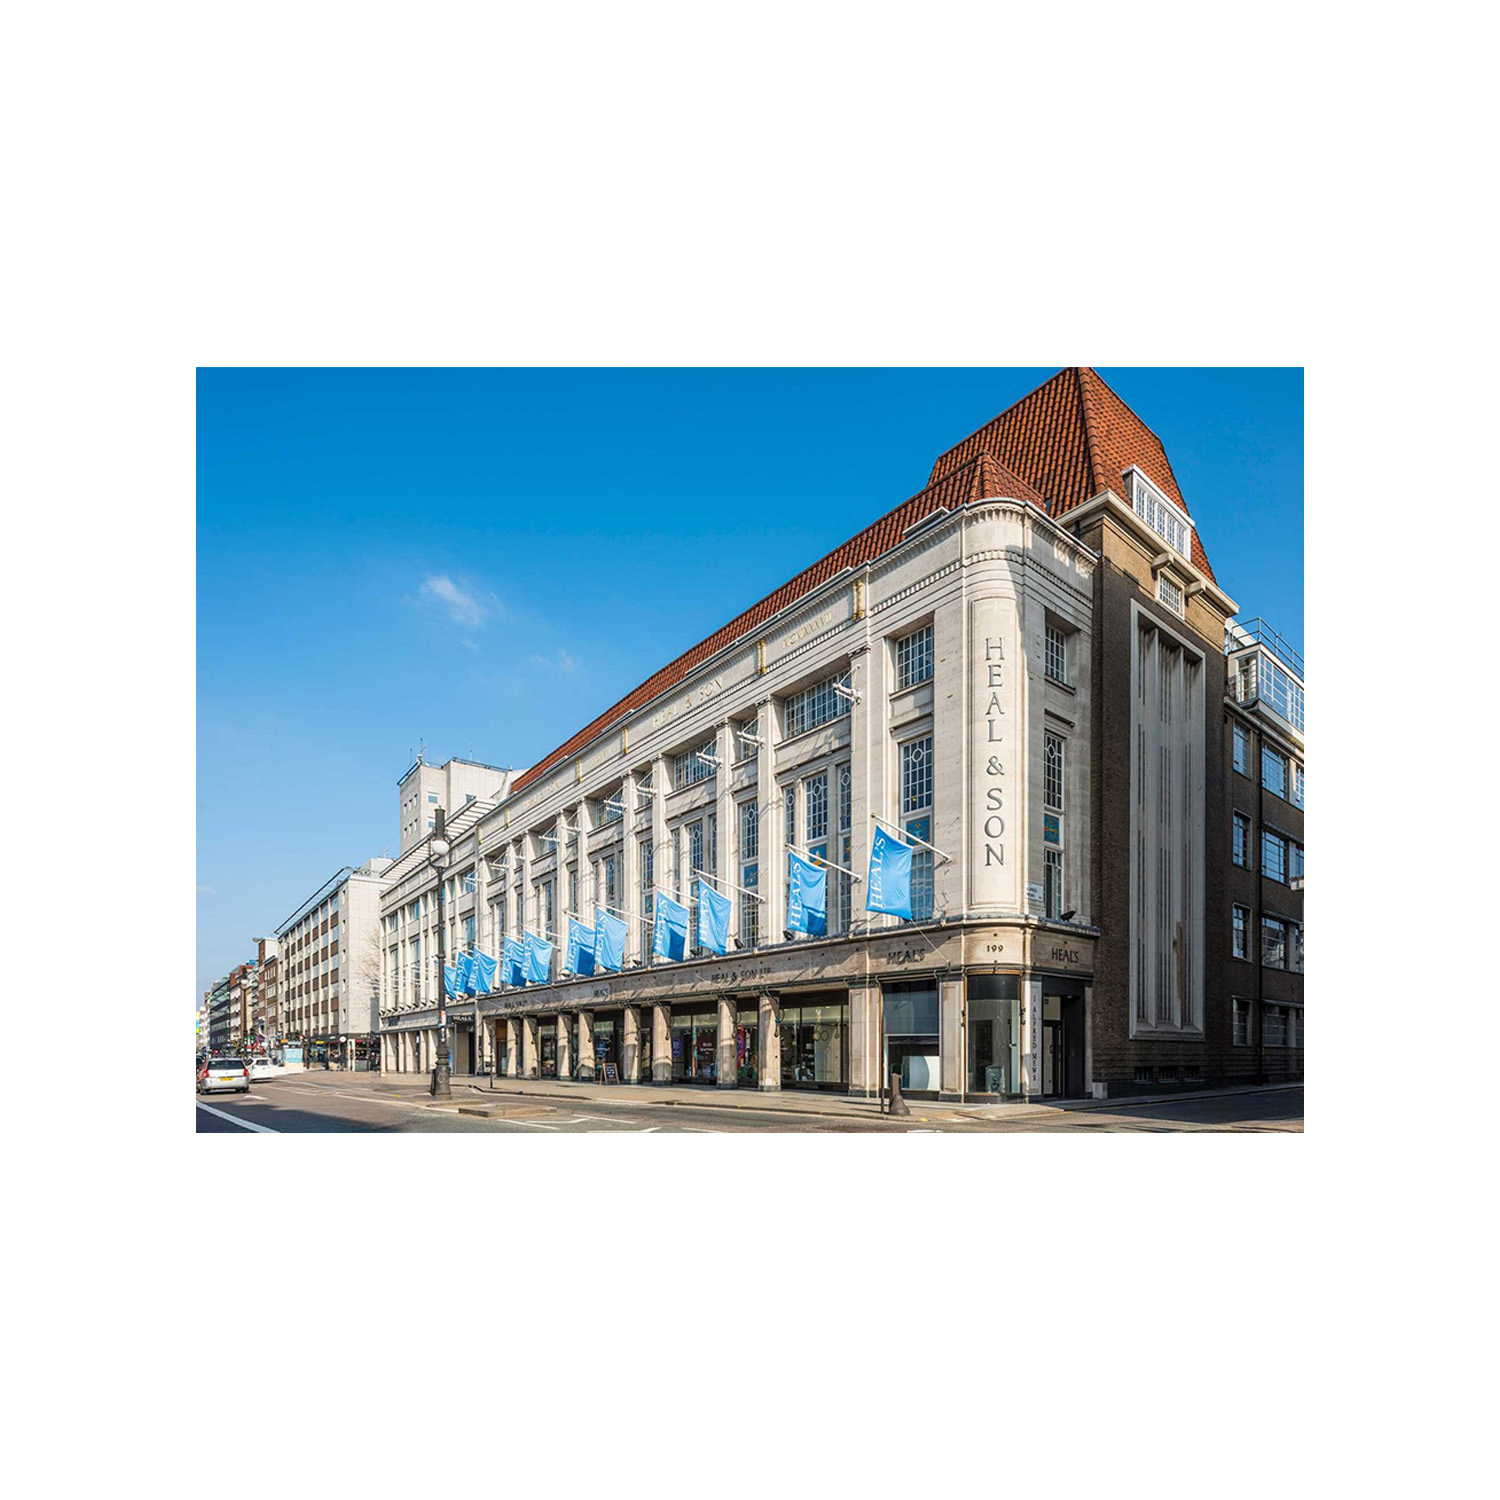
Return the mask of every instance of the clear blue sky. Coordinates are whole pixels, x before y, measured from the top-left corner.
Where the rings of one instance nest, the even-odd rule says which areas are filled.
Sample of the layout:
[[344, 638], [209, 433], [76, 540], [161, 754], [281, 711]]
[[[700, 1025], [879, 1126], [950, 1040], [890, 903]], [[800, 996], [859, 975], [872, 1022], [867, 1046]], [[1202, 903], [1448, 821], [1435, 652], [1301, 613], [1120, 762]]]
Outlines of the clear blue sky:
[[[201, 371], [198, 380], [198, 977], [195, 1000], [333, 872], [397, 845], [396, 782], [422, 743], [430, 760], [458, 755], [503, 765], [531, 765], [656, 669], [922, 486], [937, 455], [1054, 373], [1045, 370]], [[1259, 613], [1301, 650], [1303, 622], [1303, 386], [1301, 370], [1100, 369], [1101, 375], [1162, 439], [1219, 581], [1248, 617]]]

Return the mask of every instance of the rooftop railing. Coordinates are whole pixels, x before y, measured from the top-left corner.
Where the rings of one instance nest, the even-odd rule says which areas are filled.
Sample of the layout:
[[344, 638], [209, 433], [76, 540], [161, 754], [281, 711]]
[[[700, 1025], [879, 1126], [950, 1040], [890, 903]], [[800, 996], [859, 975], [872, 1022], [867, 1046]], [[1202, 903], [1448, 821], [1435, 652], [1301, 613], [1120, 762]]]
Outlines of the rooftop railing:
[[1228, 655], [1253, 645], [1262, 645], [1273, 653], [1300, 679], [1305, 679], [1302, 656], [1259, 616], [1247, 621], [1229, 623], [1226, 627], [1223, 652]]

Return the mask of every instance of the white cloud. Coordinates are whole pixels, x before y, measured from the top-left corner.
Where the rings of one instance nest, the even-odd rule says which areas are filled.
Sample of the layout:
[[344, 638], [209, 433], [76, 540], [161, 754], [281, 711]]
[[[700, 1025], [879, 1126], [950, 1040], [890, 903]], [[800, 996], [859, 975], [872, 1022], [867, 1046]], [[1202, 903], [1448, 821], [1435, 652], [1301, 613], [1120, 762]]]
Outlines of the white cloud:
[[558, 647], [554, 652], [547, 654], [532, 654], [528, 659], [529, 665], [546, 670], [558, 670], [569, 675], [576, 674], [579, 669], [579, 661], [564, 649]]
[[483, 624], [490, 611], [488, 605], [472, 590], [459, 585], [446, 575], [431, 575], [424, 579], [419, 591], [419, 598], [422, 603], [444, 611], [453, 623], [472, 630]]

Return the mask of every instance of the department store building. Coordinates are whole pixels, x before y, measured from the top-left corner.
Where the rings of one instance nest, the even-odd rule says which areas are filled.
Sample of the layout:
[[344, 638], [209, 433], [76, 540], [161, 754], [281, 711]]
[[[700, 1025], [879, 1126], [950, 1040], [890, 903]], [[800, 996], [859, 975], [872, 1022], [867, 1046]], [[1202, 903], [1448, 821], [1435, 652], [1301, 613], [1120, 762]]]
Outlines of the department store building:
[[[655, 674], [494, 796], [449, 812], [450, 855], [440, 883], [424, 836], [387, 871], [381, 906], [383, 1067], [425, 1073], [438, 1045], [436, 923], [441, 908], [447, 954], [476, 946], [493, 956], [526, 929], [554, 940], [550, 980], [448, 1003], [455, 1070], [525, 1077], [876, 1093], [893, 1072], [911, 1095], [968, 1100], [1116, 1095], [1171, 1081], [1212, 1084], [1237, 1066], [1230, 965], [1229, 820], [1224, 759], [1225, 625], [1237, 608], [1218, 586], [1160, 441], [1090, 369], [1067, 369], [939, 458], [924, 489]], [[698, 879], [733, 897], [730, 952], [653, 961], [649, 918], [656, 889], [690, 902]], [[911, 921], [865, 911], [871, 840], [879, 826], [913, 843]], [[599, 905], [628, 920], [624, 969], [577, 978], [562, 971], [570, 913], [590, 923]], [[829, 867], [827, 933], [813, 938], [787, 932], [788, 850]]]

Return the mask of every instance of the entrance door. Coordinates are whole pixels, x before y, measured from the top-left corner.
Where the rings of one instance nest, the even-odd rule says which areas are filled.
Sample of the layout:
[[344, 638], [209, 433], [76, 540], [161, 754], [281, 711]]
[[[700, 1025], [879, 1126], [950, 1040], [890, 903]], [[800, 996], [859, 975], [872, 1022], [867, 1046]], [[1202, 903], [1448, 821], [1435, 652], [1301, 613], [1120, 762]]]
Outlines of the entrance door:
[[557, 1040], [555, 1024], [544, 1023], [546, 1029], [539, 1028], [541, 1033], [539, 1037], [540, 1073], [541, 1078], [557, 1078]]
[[1063, 1024], [1061, 1020], [1043, 1019], [1043, 1096], [1055, 1097], [1061, 1094], [1063, 1085]]

